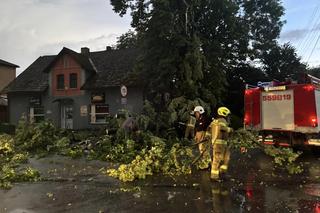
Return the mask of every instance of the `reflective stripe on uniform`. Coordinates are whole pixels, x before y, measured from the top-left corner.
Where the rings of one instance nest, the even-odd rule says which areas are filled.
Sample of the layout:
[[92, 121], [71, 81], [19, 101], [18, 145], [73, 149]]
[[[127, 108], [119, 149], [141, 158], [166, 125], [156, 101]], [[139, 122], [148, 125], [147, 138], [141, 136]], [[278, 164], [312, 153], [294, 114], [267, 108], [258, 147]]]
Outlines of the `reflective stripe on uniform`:
[[219, 170], [211, 170], [211, 174], [218, 175], [219, 175]]
[[212, 194], [220, 194], [220, 189], [212, 189]]
[[223, 170], [227, 170], [228, 168], [228, 166], [227, 165], [224, 165], [220, 166], [220, 169]]
[[225, 196], [229, 194], [229, 192], [227, 191], [223, 191], [222, 190], [221, 195]]
[[225, 140], [220, 139], [216, 139], [214, 142], [214, 144], [218, 144], [227, 145], [227, 141]]
[[190, 127], [194, 128], [196, 126], [192, 124], [187, 124], [188, 127]]
[[225, 127], [229, 126], [224, 122], [218, 122], [219, 125]]
[[219, 178], [219, 170], [211, 170], [211, 173], [210, 178], [216, 180], [220, 179]]
[[218, 125], [224, 127], [228, 127], [228, 123], [225, 121], [218, 119], [216, 120], [214, 120], [210, 125], [210, 126], [214, 125]]

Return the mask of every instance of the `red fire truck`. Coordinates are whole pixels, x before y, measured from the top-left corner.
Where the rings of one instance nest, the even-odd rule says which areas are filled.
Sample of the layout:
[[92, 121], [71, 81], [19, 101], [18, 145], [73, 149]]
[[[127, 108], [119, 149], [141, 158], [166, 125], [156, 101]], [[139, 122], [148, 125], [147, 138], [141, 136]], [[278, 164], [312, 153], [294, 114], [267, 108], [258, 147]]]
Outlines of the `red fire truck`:
[[259, 132], [259, 140], [266, 144], [273, 144], [281, 146], [300, 146], [305, 145], [320, 146], [320, 126], [318, 122], [320, 121], [320, 79], [314, 77], [310, 75], [304, 75], [304, 80], [298, 83], [288, 82], [273, 82], [261, 83], [256, 87], [247, 88], [245, 91], [244, 100], [245, 107], [244, 122], [244, 128], [251, 130], [255, 130]]

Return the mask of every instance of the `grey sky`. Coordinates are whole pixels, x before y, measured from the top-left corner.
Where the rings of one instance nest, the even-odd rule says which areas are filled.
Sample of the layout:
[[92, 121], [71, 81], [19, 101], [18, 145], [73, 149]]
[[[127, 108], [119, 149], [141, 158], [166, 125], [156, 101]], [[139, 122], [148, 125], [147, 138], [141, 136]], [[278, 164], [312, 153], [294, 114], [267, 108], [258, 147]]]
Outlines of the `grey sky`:
[[0, 24], [0, 37], [1, 43], [0, 54], [0, 58], [19, 65], [18, 73], [22, 72], [29, 65], [39, 56], [49, 54], [56, 54], [65, 46], [73, 49], [78, 52], [82, 46], [87, 46], [92, 50], [102, 50], [108, 45], [114, 44], [117, 37], [128, 30], [130, 26], [130, 20], [128, 17], [122, 18], [113, 12], [108, 0], [11, 0], [0, 0], [1, 15]]
[[[19, 65], [18, 75], [37, 58], [42, 55], [56, 54], [65, 46], [79, 52], [81, 47], [86, 46], [93, 50], [103, 50], [108, 45], [115, 44], [116, 38], [130, 28], [130, 16], [122, 18], [113, 12], [109, 0], [0, 0], [0, 39], [1, 43], [0, 50], [0, 58]], [[315, 42], [307, 42], [303, 45], [303, 40], [309, 32], [308, 23], [312, 12], [317, 5], [319, 6], [319, 0], [308, 0], [301, 4], [301, 0], [282, 0], [286, 9], [286, 14], [284, 18], [287, 22], [283, 29], [280, 40], [281, 43], [290, 42], [297, 47], [299, 55], [303, 56], [304, 62], [308, 58]], [[320, 65], [320, 51], [317, 47], [309, 62], [312, 66]], [[320, 34], [319, 29], [314, 32]]]

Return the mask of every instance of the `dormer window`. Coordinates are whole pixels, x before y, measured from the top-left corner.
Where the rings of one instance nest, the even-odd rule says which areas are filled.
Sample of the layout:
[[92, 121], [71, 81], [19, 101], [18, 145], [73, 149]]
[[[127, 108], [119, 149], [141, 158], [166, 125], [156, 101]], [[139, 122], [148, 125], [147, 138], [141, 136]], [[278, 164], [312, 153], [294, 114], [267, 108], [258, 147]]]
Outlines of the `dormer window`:
[[57, 77], [57, 88], [58, 90], [62, 90], [65, 89], [64, 80], [64, 75], [62, 74], [58, 74]]
[[69, 84], [70, 88], [75, 88], [73, 89], [77, 88], [77, 74], [75, 73], [71, 73], [69, 76]]

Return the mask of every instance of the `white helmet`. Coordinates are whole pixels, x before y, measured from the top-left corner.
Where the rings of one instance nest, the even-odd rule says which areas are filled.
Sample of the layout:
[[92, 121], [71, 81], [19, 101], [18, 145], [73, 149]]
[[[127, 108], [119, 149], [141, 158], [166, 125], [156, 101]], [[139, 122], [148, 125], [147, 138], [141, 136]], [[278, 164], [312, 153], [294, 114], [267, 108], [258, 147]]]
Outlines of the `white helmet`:
[[196, 112], [200, 112], [198, 113], [203, 114], [205, 111], [203, 107], [201, 106], [196, 106], [193, 111], [193, 113]]

